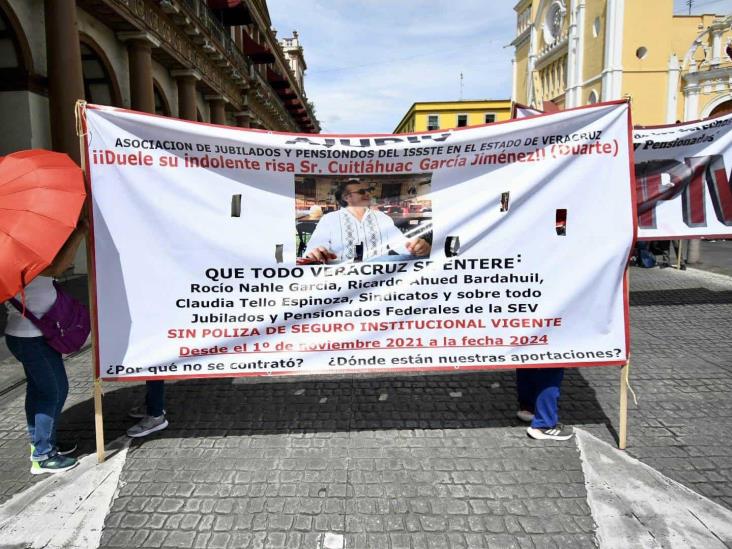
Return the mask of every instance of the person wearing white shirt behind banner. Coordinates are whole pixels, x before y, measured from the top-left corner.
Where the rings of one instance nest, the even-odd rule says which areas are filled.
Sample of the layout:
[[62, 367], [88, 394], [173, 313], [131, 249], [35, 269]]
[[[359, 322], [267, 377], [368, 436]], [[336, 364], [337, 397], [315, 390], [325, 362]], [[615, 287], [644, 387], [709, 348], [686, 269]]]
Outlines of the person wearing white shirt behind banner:
[[[341, 208], [337, 211], [326, 214], [320, 219], [309, 241], [304, 254], [304, 258], [316, 261], [337, 263], [362, 259], [366, 260], [388, 255], [390, 250], [400, 255], [422, 257], [430, 255], [431, 245], [425, 239], [419, 238], [408, 239], [395, 225], [391, 217], [380, 211], [371, 209], [371, 190], [368, 185], [357, 180], [352, 179], [339, 183], [334, 196]], [[362, 257], [358, 258], [357, 245], [362, 245]]]
[[[69, 384], [61, 353], [49, 345], [42, 332], [24, 312], [7, 302], [8, 317], [5, 332], [5, 341], [11, 353], [22, 365], [26, 378], [25, 410], [27, 423], [27, 430], [31, 446], [31, 475], [60, 473], [78, 466], [78, 461], [68, 455], [76, 451], [76, 443], [57, 440], [57, 427], [68, 393]], [[53, 283], [53, 277], [62, 275], [72, 264], [74, 257], [87, 229], [86, 221], [82, 219], [52, 262], [39, 276], [32, 280], [16, 298], [17, 302], [22, 302], [29, 312], [40, 318], [52, 308], [57, 298], [57, 291]]]

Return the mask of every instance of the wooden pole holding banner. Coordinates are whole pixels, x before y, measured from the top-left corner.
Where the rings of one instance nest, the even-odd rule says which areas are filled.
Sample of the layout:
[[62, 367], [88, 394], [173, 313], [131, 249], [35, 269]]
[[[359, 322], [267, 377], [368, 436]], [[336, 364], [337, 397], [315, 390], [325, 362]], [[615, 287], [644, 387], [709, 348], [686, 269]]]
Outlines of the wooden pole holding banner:
[[676, 267], [679, 271], [681, 268], [682, 259], [683, 253], [683, 240], [679, 240], [677, 255], [677, 258]]
[[[104, 430], [102, 399], [103, 393], [101, 380], [96, 373], [99, 372], [98, 355], [97, 313], [95, 272], [93, 260], [91, 235], [89, 231], [86, 235], [86, 248], [88, 283], [88, 291], [91, 321], [93, 391], [96, 451], [98, 463], [103, 463], [105, 459]], [[86, 101], [78, 100], [76, 104], [76, 124], [77, 134], [79, 138], [81, 167], [84, 174], [87, 196], [88, 222], [92, 223], [91, 207], [91, 188], [86, 161], [86, 148], [85, 144], [86, 128], [85, 118], [86, 114]]]
[[[630, 348], [626, 349], [627, 357], [625, 364], [621, 367], [620, 374], [620, 390], [619, 413], [618, 444], [618, 448], [622, 450], [626, 449], [627, 439], [627, 420], [628, 416], [627, 409], [629, 382]], [[626, 306], [629, 307], [630, 301], [630, 292], [629, 269], [626, 265], [624, 280], [624, 289]], [[626, 343], [629, 347], [630, 341], [628, 336]], [[626, 309], [626, 314], [630, 312]]]
[[96, 451], [98, 463], [102, 463], [105, 461], [104, 426], [102, 408], [102, 395], [103, 397], [102, 380], [95, 376], [93, 393], [94, 397], [95, 423], [95, 429]]
[[628, 360], [625, 365], [621, 367], [619, 420], [618, 445], [619, 449], [623, 450], [626, 448], [627, 440], [627, 401], [628, 393], [629, 373], [630, 361]]

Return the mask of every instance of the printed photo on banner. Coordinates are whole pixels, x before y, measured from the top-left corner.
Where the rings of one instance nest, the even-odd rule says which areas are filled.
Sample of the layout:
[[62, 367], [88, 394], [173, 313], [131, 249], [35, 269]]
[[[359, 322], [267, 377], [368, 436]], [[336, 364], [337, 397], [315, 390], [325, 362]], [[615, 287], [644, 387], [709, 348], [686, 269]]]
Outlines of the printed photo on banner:
[[378, 175], [355, 177], [296, 175], [295, 182], [296, 249], [299, 264], [380, 261], [407, 261], [430, 257], [432, 245], [432, 203], [429, 197], [431, 189], [431, 174], [411, 174], [407, 175]]

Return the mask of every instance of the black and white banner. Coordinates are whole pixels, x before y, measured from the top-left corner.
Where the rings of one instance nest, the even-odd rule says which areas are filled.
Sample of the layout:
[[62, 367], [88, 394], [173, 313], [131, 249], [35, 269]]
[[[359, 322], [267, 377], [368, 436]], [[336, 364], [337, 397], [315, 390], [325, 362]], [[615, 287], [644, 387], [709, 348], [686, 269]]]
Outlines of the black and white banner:
[[634, 233], [635, 212], [630, 163], [629, 106], [623, 101], [549, 115], [473, 128], [408, 135], [297, 135], [208, 125], [92, 105], [85, 111], [87, 162], [91, 186], [100, 376], [108, 381], [257, 375], [460, 370], [625, 364], [629, 348], [626, 264]]
[[732, 237], [732, 185], [730, 179], [732, 168], [732, 114], [722, 117], [696, 122], [649, 128], [634, 128], [634, 140], [638, 209], [638, 238], [644, 240], [655, 240], [693, 238]]

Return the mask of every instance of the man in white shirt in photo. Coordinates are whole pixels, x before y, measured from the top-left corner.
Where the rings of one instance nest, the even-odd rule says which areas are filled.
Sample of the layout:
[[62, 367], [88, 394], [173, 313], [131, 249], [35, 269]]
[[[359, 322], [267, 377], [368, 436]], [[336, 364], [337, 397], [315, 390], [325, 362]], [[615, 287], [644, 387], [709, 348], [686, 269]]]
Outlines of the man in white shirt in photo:
[[430, 243], [420, 237], [408, 239], [396, 226], [390, 216], [371, 208], [371, 188], [366, 184], [354, 179], [339, 183], [335, 196], [336, 200], [340, 206], [339, 210], [324, 215], [319, 221], [308, 243], [304, 254], [305, 258], [317, 261], [334, 263], [352, 261], [357, 258], [356, 245], [363, 244], [362, 259], [365, 260], [388, 255], [390, 250], [400, 255], [409, 255], [419, 257], [429, 256], [431, 249]]

